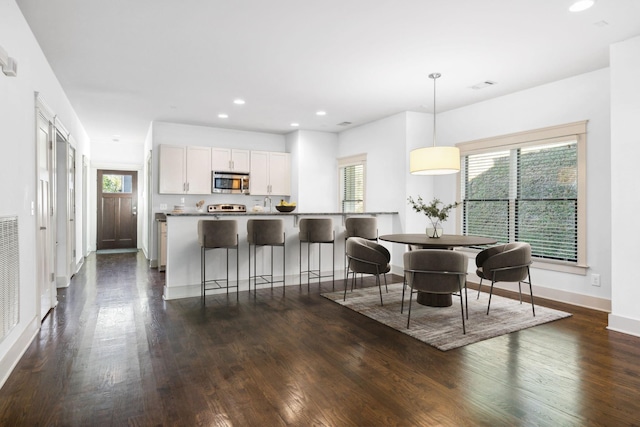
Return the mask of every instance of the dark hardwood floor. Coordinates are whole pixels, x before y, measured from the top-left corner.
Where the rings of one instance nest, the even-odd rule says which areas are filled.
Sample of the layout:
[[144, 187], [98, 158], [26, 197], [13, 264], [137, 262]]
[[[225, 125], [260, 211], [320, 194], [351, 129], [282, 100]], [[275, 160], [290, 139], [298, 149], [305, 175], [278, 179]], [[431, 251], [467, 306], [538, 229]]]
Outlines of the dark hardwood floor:
[[[442, 352], [321, 297], [317, 283], [308, 294], [306, 287], [288, 286], [284, 299], [280, 290], [259, 289], [257, 299], [242, 291], [238, 304], [235, 295], [208, 296], [204, 308], [199, 298], [162, 301], [163, 274], [148, 268], [142, 253], [91, 255], [68, 289], [59, 290], [59, 306], [45, 319], [42, 329], [0, 392], [0, 426], [114, 425], [245, 426], [394, 426], [607, 426], [640, 425], [640, 339], [606, 330], [607, 314], [539, 299], [536, 303], [570, 311], [572, 317], [446, 352]], [[332, 285], [324, 283], [321, 291], [329, 291]]]

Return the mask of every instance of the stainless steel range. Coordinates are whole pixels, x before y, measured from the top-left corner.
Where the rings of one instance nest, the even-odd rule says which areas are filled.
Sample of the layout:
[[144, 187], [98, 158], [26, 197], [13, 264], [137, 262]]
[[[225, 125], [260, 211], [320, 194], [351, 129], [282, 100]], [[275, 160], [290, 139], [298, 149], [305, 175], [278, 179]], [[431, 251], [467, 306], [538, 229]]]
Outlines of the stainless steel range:
[[210, 213], [239, 213], [246, 212], [246, 206], [241, 204], [214, 204], [212, 205], [208, 205], [207, 210]]

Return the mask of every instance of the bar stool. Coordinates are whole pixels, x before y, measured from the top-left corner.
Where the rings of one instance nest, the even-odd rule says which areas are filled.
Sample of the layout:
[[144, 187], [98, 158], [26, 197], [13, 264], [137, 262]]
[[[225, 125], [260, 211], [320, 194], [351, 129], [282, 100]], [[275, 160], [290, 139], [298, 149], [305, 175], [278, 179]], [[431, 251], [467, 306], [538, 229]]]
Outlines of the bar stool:
[[[236, 287], [236, 295], [238, 300], [239, 269], [238, 264], [238, 245], [237, 220], [200, 220], [198, 223], [198, 238], [201, 249], [201, 296], [204, 303], [205, 295], [207, 290], [222, 288], [225, 283], [228, 295], [230, 288]], [[226, 249], [226, 279], [206, 279], [206, 252], [213, 249]], [[230, 286], [229, 284], [229, 249], [236, 249], [236, 286]], [[214, 284], [216, 286], [206, 287], [210, 284]]]
[[[348, 273], [348, 264], [346, 242], [349, 237], [358, 237], [377, 242], [378, 240], [377, 217], [347, 217], [345, 220], [345, 278]], [[363, 273], [361, 275], [361, 283], [362, 281]]]
[[[300, 248], [299, 252], [300, 286], [301, 287], [303, 274], [307, 273], [307, 283], [309, 291], [311, 277], [317, 278], [320, 284], [320, 278], [331, 277], [333, 289], [335, 290], [335, 243], [335, 232], [333, 226], [333, 220], [330, 218], [304, 218], [299, 221], [299, 232]], [[331, 244], [332, 248], [332, 266], [331, 275], [321, 275], [321, 262], [322, 244]], [[313, 243], [318, 243], [318, 270], [311, 270], [310, 265], [310, 248]], [[307, 271], [302, 271], [302, 249], [303, 243], [307, 243]]]
[[[282, 283], [283, 291], [283, 297], [285, 293], [285, 253], [285, 237], [283, 219], [251, 219], [247, 221], [247, 238], [249, 245], [249, 293], [251, 289], [251, 281], [253, 278], [254, 286], [254, 299], [257, 292], [258, 279], [262, 280], [261, 285], [266, 284], [271, 284], [271, 290], [274, 283]], [[271, 269], [269, 274], [257, 274], [256, 263], [256, 248], [259, 246], [269, 246], [271, 250], [270, 258], [271, 262]], [[282, 257], [283, 261], [282, 276], [282, 280], [274, 281], [273, 278], [274, 267], [273, 262], [273, 248], [277, 246], [282, 247]], [[251, 248], [253, 245], [253, 276], [251, 273]]]

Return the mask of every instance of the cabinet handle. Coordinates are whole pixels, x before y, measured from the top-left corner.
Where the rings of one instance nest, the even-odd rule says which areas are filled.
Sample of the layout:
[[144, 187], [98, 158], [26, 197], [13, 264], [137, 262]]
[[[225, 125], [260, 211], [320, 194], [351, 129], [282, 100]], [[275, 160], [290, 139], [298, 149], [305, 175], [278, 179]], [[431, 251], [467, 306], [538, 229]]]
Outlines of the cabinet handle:
[[190, 183], [188, 181], [186, 184], [186, 191], [188, 192], [190, 187]]

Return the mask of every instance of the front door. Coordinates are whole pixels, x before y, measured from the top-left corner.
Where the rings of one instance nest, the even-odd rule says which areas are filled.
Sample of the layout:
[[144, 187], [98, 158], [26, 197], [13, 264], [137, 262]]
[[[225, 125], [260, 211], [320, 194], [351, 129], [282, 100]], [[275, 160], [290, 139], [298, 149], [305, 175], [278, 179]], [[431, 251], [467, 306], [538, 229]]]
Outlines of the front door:
[[97, 249], [132, 249], [137, 248], [137, 171], [130, 171], [98, 170], [97, 189], [98, 206], [97, 219]]

